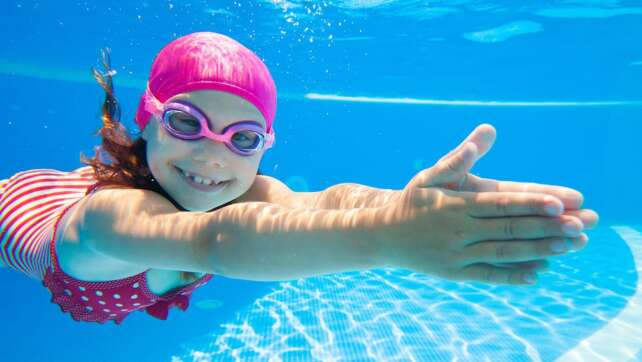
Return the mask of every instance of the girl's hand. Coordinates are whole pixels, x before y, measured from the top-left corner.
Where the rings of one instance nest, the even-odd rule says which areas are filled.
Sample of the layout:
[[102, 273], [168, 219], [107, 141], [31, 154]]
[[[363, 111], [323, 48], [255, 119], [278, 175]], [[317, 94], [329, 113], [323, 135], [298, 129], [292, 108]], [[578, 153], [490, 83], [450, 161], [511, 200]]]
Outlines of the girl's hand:
[[[559, 199], [542, 193], [516, 192], [459, 192], [433, 187], [435, 172], [428, 168], [413, 178], [394, 202], [377, 210], [374, 235], [380, 238], [382, 265], [407, 268], [415, 271], [460, 281], [472, 280], [498, 284], [528, 284], [523, 278], [531, 273], [541, 265], [531, 261], [562, 254], [551, 250], [553, 243], [573, 239], [579, 239], [584, 226], [579, 218], [571, 215], [561, 215], [562, 203]], [[472, 160], [476, 151], [475, 147], [465, 146], [460, 155], [463, 160]], [[530, 266], [508, 268], [492, 265], [499, 263], [519, 265], [530, 261]]]
[[[583, 202], [583, 195], [579, 192], [567, 187], [529, 183], [515, 182], [481, 178], [469, 172], [477, 161], [487, 153], [492, 147], [496, 138], [496, 132], [493, 126], [486, 124], [482, 124], [475, 129], [461, 144], [444, 156], [432, 167], [426, 170], [426, 185], [445, 188], [456, 191], [489, 192], [519, 192], [547, 194], [555, 197], [563, 202], [563, 214], [578, 217], [584, 225], [585, 229], [593, 229], [597, 224], [599, 217], [595, 211], [588, 209], [580, 209]], [[581, 250], [588, 240], [585, 234], [573, 247], [574, 250]]]

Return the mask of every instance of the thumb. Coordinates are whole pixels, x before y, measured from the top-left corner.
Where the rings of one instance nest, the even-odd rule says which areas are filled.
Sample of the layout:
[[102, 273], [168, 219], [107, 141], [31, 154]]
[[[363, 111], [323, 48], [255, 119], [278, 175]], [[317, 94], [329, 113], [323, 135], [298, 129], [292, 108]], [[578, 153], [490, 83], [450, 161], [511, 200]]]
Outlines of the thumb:
[[465, 181], [465, 177], [478, 159], [478, 153], [479, 151], [476, 144], [472, 142], [466, 142], [448, 156], [439, 161], [431, 170], [431, 174], [428, 181], [428, 186], [436, 186], [455, 183], [458, 188], [462, 182]]
[[492, 125], [488, 124], [481, 124], [474, 129], [466, 138], [463, 142], [454, 149], [440, 159], [440, 161], [445, 159], [449, 157], [461, 149], [466, 143], [473, 142], [477, 146], [479, 157], [484, 156], [492, 147], [496, 139], [496, 130]]

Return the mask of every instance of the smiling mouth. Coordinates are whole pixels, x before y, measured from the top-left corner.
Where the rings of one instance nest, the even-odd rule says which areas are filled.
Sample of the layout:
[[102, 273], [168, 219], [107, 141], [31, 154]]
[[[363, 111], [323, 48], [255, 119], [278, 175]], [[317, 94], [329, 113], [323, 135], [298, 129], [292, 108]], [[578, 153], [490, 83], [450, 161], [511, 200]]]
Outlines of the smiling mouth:
[[191, 186], [196, 189], [200, 191], [211, 192], [219, 191], [220, 190], [229, 184], [231, 180], [222, 181], [217, 183], [213, 180], [193, 175], [187, 171], [183, 170], [176, 166], [174, 166], [175, 169], [180, 176], [184, 180]]

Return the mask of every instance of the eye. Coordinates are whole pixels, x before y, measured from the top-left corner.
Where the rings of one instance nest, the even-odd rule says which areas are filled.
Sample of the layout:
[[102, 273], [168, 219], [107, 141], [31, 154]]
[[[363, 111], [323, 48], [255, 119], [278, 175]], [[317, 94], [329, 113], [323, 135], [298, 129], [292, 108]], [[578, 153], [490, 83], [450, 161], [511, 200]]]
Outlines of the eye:
[[175, 110], [171, 110], [166, 112], [164, 116], [167, 122], [171, 128], [179, 132], [184, 133], [192, 134], [199, 133], [200, 129], [200, 123], [198, 119], [187, 113], [181, 111]]
[[241, 131], [235, 133], [232, 138], [233, 143], [238, 147], [242, 149], [252, 149], [256, 148], [261, 141], [261, 135], [255, 132], [251, 131]]

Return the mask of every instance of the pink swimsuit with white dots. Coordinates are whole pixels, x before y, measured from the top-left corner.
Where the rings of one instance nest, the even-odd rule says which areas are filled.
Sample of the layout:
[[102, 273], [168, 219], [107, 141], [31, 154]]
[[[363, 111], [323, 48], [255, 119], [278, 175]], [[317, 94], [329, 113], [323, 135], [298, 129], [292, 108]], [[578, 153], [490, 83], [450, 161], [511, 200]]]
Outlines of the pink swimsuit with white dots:
[[134, 310], [145, 311], [152, 316], [163, 320], [167, 318], [169, 311], [173, 306], [185, 311], [188, 307], [191, 295], [195, 289], [212, 279], [212, 274], [207, 274], [189, 285], [168, 292], [161, 296], [155, 294], [148, 289], [145, 272], [123, 279], [95, 282], [75, 279], [61, 270], [56, 257], [54, 236], [59, 223], [66, 211], [84, 196], [92, 191], [95, 181], [90, 167], [85, 167], [69, 172], [62, 172], [54, 170], [33, 170], [22, 172], [2, 182], [2, 195], [0, 195], [0, 228], [1, 232], [0, 259], [3, 263], [32, 277], [42, 279], [42, 284], [52, 292], [51, 301], [59, 305], [62, 311], [70, 313], [73, 320], [104, 323], [112, 319], [117, 325]]

